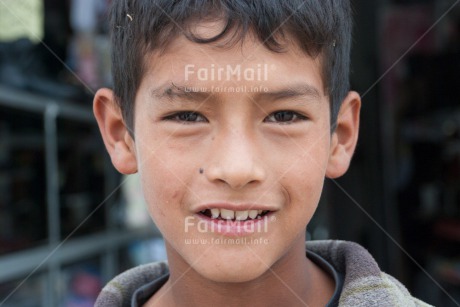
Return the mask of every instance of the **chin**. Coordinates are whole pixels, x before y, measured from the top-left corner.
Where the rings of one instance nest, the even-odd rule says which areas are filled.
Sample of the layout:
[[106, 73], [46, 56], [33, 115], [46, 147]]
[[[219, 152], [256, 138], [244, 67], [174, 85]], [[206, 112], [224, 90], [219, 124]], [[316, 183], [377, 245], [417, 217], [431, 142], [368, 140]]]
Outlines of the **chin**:
[[269, 270], [270, 266], [268, 261], [259, 259], [255, 255], [249, 256], [251, 257], [240, 255], [238, 261], [234, 261], [224, 258], [220, 258], [215, 261], [210, 261], [206, 258], [193, 266], [194, 270], [205, 278], [205, 279], [220, 283], [242, 283], [251, 281], [257, 279]]
[[206, 270], [199, 272], [202, 276], [208, 280], [211, 280], [218, 283], [242, 283], [249, 282], [258, 278], [265, 273], [269, 269], [266, 267], [262, 270], [248, 270], [244, 269], [236, 270], [233, 268], [229, 269], [231, 270], [213, 271]]

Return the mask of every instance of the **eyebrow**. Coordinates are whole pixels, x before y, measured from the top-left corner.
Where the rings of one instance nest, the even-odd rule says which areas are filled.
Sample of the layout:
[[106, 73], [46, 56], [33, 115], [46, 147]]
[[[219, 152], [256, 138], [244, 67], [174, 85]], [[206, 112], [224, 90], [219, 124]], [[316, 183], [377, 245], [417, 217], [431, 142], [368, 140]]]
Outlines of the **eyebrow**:
[[303, 83], [301, 84], [294, 85], [286, 88], [282, 88], [278, 90], [258, 93], [256, 96], [256, 100], [262, 100], [260, 101], [268, 100], [275, 101], [280, 100], [284, 100], [292, 98], [301, 98], [305, 97], [313, 100], [320, 101], [321, 97], [320, 91], [315, 87], [307, 83]]
[[201, 102], [209, 97], [213, 94], [204, 90], [196, 90], [200, 88], [197, 86], [191, 86], [187, 85], [183, 86], [172, 83], [171, 84], [154, 89], [151, 92], [151, 97], [159, 99], [167, 99], [171, 101], [175, 101], [175, 98], [180, 98], [198, 102]]
[[[199, 86], [183, 85], [177, 85], [171, 82], [171, 84], [151, 90], [151, 96], [158, 99], [167, 99], [174, 102], [176, 98], [183, 99], [194, 102], [202, 102], [211, 97], [213, 93], [207, 91], [205, 87], [201, 88]], [[301, 83], [278, 89], [272, 91], [256, 93], [254, 97], [254, 101], [276, 101], [297, 98], [308, 98], [311, 100], [319, 101], [321, 97], [320, 91], [314, 86], [307, 83]]]

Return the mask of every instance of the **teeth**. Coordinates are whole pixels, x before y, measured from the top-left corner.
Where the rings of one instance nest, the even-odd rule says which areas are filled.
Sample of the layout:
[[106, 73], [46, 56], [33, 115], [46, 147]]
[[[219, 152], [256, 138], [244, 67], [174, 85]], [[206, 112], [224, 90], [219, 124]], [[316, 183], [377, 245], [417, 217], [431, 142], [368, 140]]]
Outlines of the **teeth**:
[[[216, 219], [220, 218], [226, 220], [232, 220], [234, 219], [238, 221], [244, 221], [250, 219], [254, 219], [261, 218], [260, 214], [261, 215], [266, 213], [269, 211], [259, 210], [254, 210], [236, 211], [224, 209], [212, 208], [214, 209], [209, 209], [208, 213], [208, 215], [210, 211], [211, 217], [211, 218]], [[205, 214], [207, 210], [204, 210], [200, 212], [204, 214]]]
[[229, 219], [234, 219], [235, 215], [235, 211], [225, 209], [221, 209], [220, 212], [221, 217], [224, 219], [231, 220]]
[[216, 219], [218, 218], [220, 214], [220, 210], [218, 209], [211, 209], [211, 214], [212, 218]]
[[235, 214], [235, 219], [239, 221], [246, 220], [248, 217], [249, 212], [247, 211], [236, 211]]
[[250, 210], [248, 214], [248, 215], [251, 219], [255, 219], [258, 215], [258, 213], [259, 215], [258, 210]]

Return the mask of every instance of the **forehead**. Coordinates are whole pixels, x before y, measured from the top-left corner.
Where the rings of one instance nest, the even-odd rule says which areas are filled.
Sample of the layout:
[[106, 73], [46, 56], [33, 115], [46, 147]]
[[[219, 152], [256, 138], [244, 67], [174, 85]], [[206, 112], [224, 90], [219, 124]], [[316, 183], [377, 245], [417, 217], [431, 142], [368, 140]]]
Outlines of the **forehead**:
[[[153, 85], [159, 86], [166, 83], [171, 84], [192, 84], [196, 85], [213, 83], [229, 84], [264, 85], [268, 86], [298, 84], [302, 82], [306, 82], [317, 88], [319, 93], [324, 94], [321, 57], [312, 58], [300, 49], [296, 44], [286, 40], [286, 49], [282, 52], [275, 52], [268, 49], [252, 35], [248, 34], [240, 41], [229, 44], [225, 42], [217, 42], [206, 44], [198, 44], [183, 36], [179, 36], [171, 41], [164, 50], [152, 52], [144, 59], [145, 74], [143, 79]], [[202, 36], [212, 36], [216, 30], [212, 27], [203, 25], [200, 29]]]

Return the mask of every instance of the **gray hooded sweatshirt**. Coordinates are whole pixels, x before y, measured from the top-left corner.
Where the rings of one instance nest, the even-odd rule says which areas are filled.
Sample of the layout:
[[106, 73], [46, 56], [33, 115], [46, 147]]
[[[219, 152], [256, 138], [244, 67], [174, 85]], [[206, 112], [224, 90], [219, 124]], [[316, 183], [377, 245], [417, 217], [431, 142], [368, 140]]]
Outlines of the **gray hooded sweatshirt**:
[[[407, 289], [396, 279], [381, 271], [373, 258], [366, 249], [355, 243], [343, 241], [311, 241], [306, 243], [307, 255], [310, 259], [320, 266], [334, 277], [336, 284], [336, 291], [327, 306], [350, 306], [354, 307], [365, 306], [399, 306], [403, 307], [420, 306], [431, 306], [411, 296]], [[169, 276], [169, 270], [166, 262], [157, 262], [136, 267], [125, 272], [116, 277], [103, 288], [96, 302], [95, 307], [140, 307], [166, 282]]]

